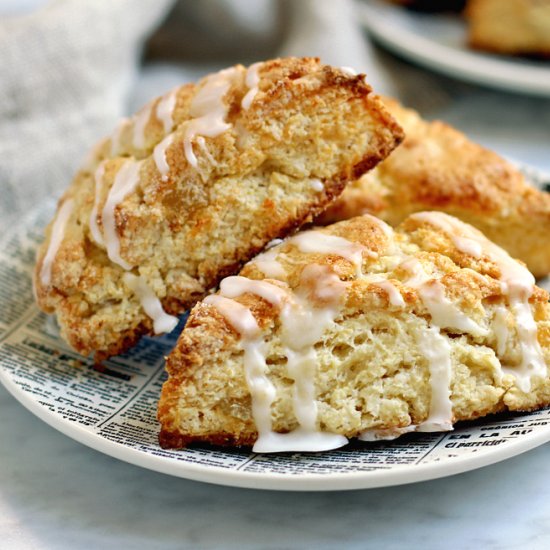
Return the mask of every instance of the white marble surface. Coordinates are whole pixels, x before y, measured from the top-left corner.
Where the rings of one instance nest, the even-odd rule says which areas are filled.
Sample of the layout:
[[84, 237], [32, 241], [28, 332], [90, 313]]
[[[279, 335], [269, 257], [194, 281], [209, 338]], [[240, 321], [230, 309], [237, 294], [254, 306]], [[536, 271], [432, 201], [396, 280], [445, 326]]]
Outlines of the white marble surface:
[[227, 488], [173, 478], [126, 464], [87, 448], [50, 428], [19, 405], [4, 389], [0, 387], [0, 442], [0, 549], [131, 549], [220, 548], [229, 549], [344, 548], [425, 549], [459, 548], [463, 550], [546, 549], [550, 543], [550, 444], [499, 464], [444, 479], [393, 488], [331, 493], [281, 493]]
[[[548, 444], [499, 464], [445, 479], [392, 488], [334, 493], [278, 493], [227, 488], [173, 478], [125, 464], [76, 443], [35, 418], [0, 387], [0, 549], [103, 549], [240, 548], [358, 548], [411, 549], [545, 549], [550, 548], [550, 448]], [[383, 55], [383, 61], [403, 76], [414, 75], [427, 84], [413, 93], [410, 88], [401, 98], [428, 116], [447, 119], [477, 140], [506, 154], [550, 172], [550, 101], [485, 90], [434, 76]], [[180, 73], [151, 68], [145, 71], [134, 104], [177, 83]]]

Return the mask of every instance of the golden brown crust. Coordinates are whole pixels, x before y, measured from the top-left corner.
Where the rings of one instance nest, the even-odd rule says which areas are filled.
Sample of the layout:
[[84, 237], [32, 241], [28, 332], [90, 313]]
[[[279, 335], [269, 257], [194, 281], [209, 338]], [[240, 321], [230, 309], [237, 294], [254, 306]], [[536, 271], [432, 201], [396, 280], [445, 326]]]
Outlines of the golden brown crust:
[[[424, 350], [417, 335], [435, 322], [420, 290], [411, 282], [410, 259], [418, 262], [430, 281], [438, 280], [451, 308], [486, 329], [486, 333], [473, 335], [465, 329], [442, 328], [440, 333], [450, 345], [452, 362], [452, 421], [470, 420], [506, 410], [528, 411], [550, 404], [550, 378], [535, 378], [530, 393], [520, 392], [512, 374], [502, 375], [501, 365], [513, 365], [519, 362], [519, 337], [510, 310], [509, 296], [502, 284], [503, 268], [488, 252], [476, 257], [459, 248], [452, 236], [430, 220], [410, 216], [391, 235], [371, 216], [350, 219], [324, 228], [323, 234], [341, 237], [365, 247], [362, 259], [362, 277], [357, 277], [357, 267], [339, 254], [304, 253], [291, 238], [275, 248], [277, 260], [287, 274], [267, 282], [295, 291], [301, 287], [304, 269], [312, 264], [327, 266], [347, 285], [340, 313], [315, 346], [317, 370], [315, 380], [319, 424], [329, 431], [356, 438], [365, 429], [393, 430], [426, 421], [430, 402], [429, 371]], [[251, 409], [251, 396], [246, 382], [241, 335], [212, 304], [201, 302], [195, 306], [173, 352], [167, 358], [168, 379], [163, 388], [157, 414], [162, 426], [160, 440], [164, 447], [180, 448], [194, 442], [250, 446], [258, 436]], [[291, 388], [285, 368], [285, 355], [279, 309], [256, 294], [246, 293], [233, 299], [251, 311], [262, 332], [269, 377], [281, 393], [271, 407], [273, 429], [283, 434], [297, 427], [291, 404]], [[547, 291], [535, 287], [528, 304], [538, 324], [537, 336], [547, 369], [550, 362], [550, 310]], [[496, 317], [507, 311], [509, 341], [504, 350], [500, 349]], [[396, 306], [387, 290], [371, 278], [372, 274], [381, 275], [395, 287], [404, 302]], [[257, 259], [245, 266], [239, 275], [254, 280], [265, 280]], [[321, 307], [324, 299], [309, 293], [311, 307]]]
[[550, 272], [550, 247], [546, 246], [550, 232], [550, 194], [534, 188], [528, 184], [519, 170], [496, 154], [472, 142], [462, 133], [440, 121], [426, 122], [415, 111], [402, 107], [396, 100], [384, 99], [386, 105], [405, 130], [407, 138], [389, 157], [372, 171], [347, 187], [342, 195], [320, 218], [320, 223], [330, 223], [370, 212], [395, 226], [411, 213], [428, 209], [441, 210], [472, 224], [515, 257], [523, 261], [538, 278]]
[[[273, 238], [284, 236], [309, 221], [341, 193], [346, 184], [385, 157], [404, 137], [401, 130], [360, 75], [352, 77], [313, 58], [268, 60], [261, 66], [259, 88], [249, 108], [242, 108], [242, 100], [250, 88], [245, 82], [246, 70], [242, 65], [232, 69], [229, 87], [223, 98], [229, 129], [192, 145], [198, 164], [195, 169], [188, 161], [184, 149], [193, 98], [206, 84], [205, 79], [197, 85], [189, 84], [176, 89], [171, 144], [164, 150], [170, 171], [163, 180], [153, 150], [166, 135], [158, 109], [161, 98], [156, 99], [95, 148], [88, 164], [78, 173], [64, 198], [74, 200], [74, 208], [52, 267], [51, 284], [44, 283], [39, 275], [51, 237], [52, 225], [47, 231], [47, 238], [38, 255], [35, 277], [38, 302], [43, 311], [56, 313], [65, 339], [81, 354], [96, 353], [99, 359], [125, 350], [143, 334], [152, 332], [152, 323], [142, 309], [138, 300], [123, 282], [124, 269], [109, 259], [105, 247], [96, 243], [90, 230], [90, 216], [95, 200], [96, 183], [94, 173], [100, 164], [104, 170], [97, 206], [99, 230], [105, 232], [102, 211], [119, 172], [130, 163], [140, 161], [138, 185], [114, 209], [121, 258], [132, 267], [134, 274], [141, 276], [160, 299], [167, 313], [180, 314], [213, 288], [222, 277], [235, 272]], [[312, 178], [324, 183], [321, 191], [312, 188]]]

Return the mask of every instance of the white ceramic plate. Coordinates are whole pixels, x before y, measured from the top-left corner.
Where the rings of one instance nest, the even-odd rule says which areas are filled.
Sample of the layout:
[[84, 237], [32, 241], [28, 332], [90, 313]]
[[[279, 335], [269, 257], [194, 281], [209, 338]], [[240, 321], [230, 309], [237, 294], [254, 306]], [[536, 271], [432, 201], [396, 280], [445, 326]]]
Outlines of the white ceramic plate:
[[515, 92], [550, 97], [550, 61], [541, 61], [482, 53], [469, 49], [466, 45], [466, 24], [457, 14], [434, 14], [416, 13], [380, 0], [363, 0], [358, 6], [360, 20], [374, 39], [395, 53], [426, 67], [452, 77], [474, 83]]
[[[34, 414], [64, 434], [103, 453], [142, 467], [180, 477], [219, 484], [260, 489], [314, 491], [371, 488], [410, 483], [456, 474], [498, 462], [550, 441], [550, 409], [524, 414], [496, 416], [458, 427], [455, 431], [443, 434], [407, 434], [392, 442], [378, 443], [352, 443], [346, 448], [326, 453], [288, 453], [276, 455], [256, 455], [244, 450], [199, 447], [178, 451], [162, 450], [157, 443], [156, 403], [165, 374], [163, 357], [171, 350], [178, 332], [155, 339], [145, 338], [128, 353], [105, 362], [105, 368], [100, 372], [64, 344], [52, 319], [37, 310], [32, 296], [31, 276], [36, 246], [41, 239], [42, 229], [53, 212], [53, 204], [34, 213], [0, 244], [0, 380], [12, 395]], [[544, 178], [532, 170], [527, 170], [531, 179], [543, 184]]]

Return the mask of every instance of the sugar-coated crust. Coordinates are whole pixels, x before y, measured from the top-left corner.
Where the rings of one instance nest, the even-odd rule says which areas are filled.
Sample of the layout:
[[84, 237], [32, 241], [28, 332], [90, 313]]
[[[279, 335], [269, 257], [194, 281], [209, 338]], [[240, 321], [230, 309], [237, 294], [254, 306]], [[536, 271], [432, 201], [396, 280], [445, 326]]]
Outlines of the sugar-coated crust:
[[550, 233], [550, 193], [541, 191], [528, 184], [519, 170], [495, 153], [480, 146], [452, 127], [440, 121], [429, 122], [422, 119], [415, 110], [404, 108], [397, 101], [387, 98], [383, 101], [407, 133], [405, 140], [391, 155], [374, 170], [348, 186], [342, 195], [320, 218], [319, 223], [330, 223], [370, 212], [395, 226], [411, 213], [428, 209], [444, 211], [473, 225], [515, 257], [522, 260], [537, 277], [550, 273], [550, 247], [546, 246]]
[[[386, 290], [364, 278], [357, 278], [355, 265], [338, 255], [302, 253], [290, 239], [277, 246], [277, 261], [286, 269], [286, 276], [268, 282], [292, 289], [297, 289], [303, 269], [312, 263], [329, 266], [347, 286], [341, 311], [315, 347], [317, 354], [315, 384], [319, 423], [330, 431], [354, 438], [367, 429], [396, 429], [423, 422], [428, 415], [431, 392], [428, 382], [430, 375], [424, 351], [412, 335], [429, 326], [432, 319], [417, 289], [407, 283], [411, 274], [395, 261], [396, 250], [419, 261], [425, 272], [437, 277], [444, 287], [446, 298], [462, 313], [489, 331], [478, 337], [459, 330], [440, 329], [452, 349], [452, 421], [470, 420], [506, 410], [526, 411], [550, 405], [550, 378], [535, 377], [528, 394], [519, 390], [512, 374], [501, 375], [500, 366], [516, 364], [520, 355], [517, 329], [511, 313], [509, 299], [500, 283], [501, 269], [486, 253], [477, 258], [459, 249], [449, 234], [428, 221], [409, 217], [397, 228], [391, 240], [371, 216], [362, 216], [334, 224], [320, 231], [363, 245], [370, 253], [363, 253], [362, 273], [384, 274], [398, 290], [405, 304], [396, 307]], [[163, 447], [180, 448], [194, 442], [249, 446], [257, 439], [257, 433], [251, 410], [251, 397], [245, 378], [240, 335], [214, 306], [201, 302], [195, 306], [173, 352], [167, 358], [168, 379], [163, 386], [157, 415], [161, 423], [160, 442]], [[272, 407], [273, 430], [287, 433], [297, 427], [291, 405], [292, 398], [281, 356], [281, 327], [277, 307], [254, 294], [247, 293], [233, 299], [249, 308], [261, 329], [267, 348], [268, 375], [281, 393]], [[550, 309], [547, 291], [535, 287], [529, 303], [538, 327], [537, 339], [542, 349], [546, 366], [550, 365]], [[510, 339], [504, 351], [499, 351], [497, 331], [494, 326], [498, 308], [502, 312], [507, 310]], [[239, 274], [250, 279], [265, 279], [256, 262], [250, 262]]]
[[518, 55], [531, 55], [545, 57], [550, 57], [550, 3], [546, 0], [468, 0], [466, 12], [469, 24], [468, 42], [474, 48], [496, 53]]
[[[152, 324], [137, 299], [122, 281], [124, 269], [109, 259], [105, 249], [92, 238], [89, 221], [95, 199], [95, 172], [100, 164], [104, 167], [103, 188], [99, 196], [97, 225], [103, 229], [102, 210], [119, 171], [128, 159], [141, 162], [138, 185], [115, 207], [115, 225], [122, 257], [159, 297], [167, 313], [180, 314], [205, 295], [223, 277], [235, 272], [273, 238], [284, 236], [314, 217], [341, 193], [346, 184], [374, 166], [400, 142], [404, 134], [365, 82], [364, 75], [353, 76], [313, 58], [268, 60], [260, 67], [258, 91], [248, 108], [242, 108], [242, 100], [250, 88], [245, 67], [237, 66], [230, 86], [223, 99], [230, 128], [215, 136], [192, 141], [198, 164], [197, 169], [190, 165], [184, 152], [184, 137], [193, 98], [205, 85], [205, 81], [179, 87], [175, 93], [171, 144], [165, 151], [170, 173], [164, 182], [152, 151], [166, 136], [163, 123], [158, 117], [159, 97], [131, 119], [122, 124], [117, 132], [94, 147], [86, 165], [80, 170], [59, 204], [71, 199], [75, 205], [51, 269], [51, 284], [42, 284], [40, 273], [50, 241], [53, 222], [46, 231], [46, 239], [38, 254], [34, 281], [39, 305], [45, 312], [57, 314], [63, 337], [81, 354], [95, 353], [97, 360], [127, 350], [142, 334], [151, 333]], [[136, 124], [143, 124], [142, 143], [135, 144]], [[312, 178], [323, 183], [322, 191], [311, 185]]]

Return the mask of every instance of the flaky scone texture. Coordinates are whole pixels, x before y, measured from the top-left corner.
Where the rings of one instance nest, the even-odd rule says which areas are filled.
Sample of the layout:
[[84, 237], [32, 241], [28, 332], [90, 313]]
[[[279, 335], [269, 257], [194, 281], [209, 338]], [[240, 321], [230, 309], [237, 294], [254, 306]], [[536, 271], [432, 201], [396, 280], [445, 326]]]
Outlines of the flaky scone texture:
[[[466, 235], [479, 233], [469, 226], [465, 234], [447, 232], [449, 217], [439, 213], [434, 217], [412, 215], [394, 231], [369, 214], [313, 231], [302, 243], [294, 236], [246, 265], [234, 282], [261, 281], [305, 300], [310, 308], [295, 325], [282, 322], [284, 315], [269, 294], [253, 291], [232, 297], [234, 302], [249, 309], [260, 328], [261, 345], [243, 338], [234, 321], [221, 311], [211, 297], [195, 306], [173, 352], [167, 359], [168, 379], [163, 388], [157, 415], [161, 423], [160, 444], [178, 449], [196, 441], [225, 445], [253, 445], [258, 437], [251, 386], [259, 380], [246, 371], [247, 352], [264, 350], [266, 378], [277, 391], [269, 409], [273, 432], [290, 433], [299, 426], [295, 407], [297, 374], [288, 365], [293, 357], [314, 354], [313, 383], [317, 429], [351, 438], [371, 433], [394, 436], [415, 429], [434, 416], [438, 401], [449, 400], [449, 422], [467, 420], [506, 410], [529, 410], [550, 404], [550, 311], [547, 292], [536, 287], [523, 296], [523, 318], [518, 317], [518, 305], [506, 291], [510, 272], [498, 252], [485, 249], [481, 254]], [[536, 350], [542, 362], [527, 387], [516, 380], [525, 356], [523, 327], [531, 317], [536, 326], [532, 334], [531, 351]], [[341, 287], [340, 306], [309, 350], [298, 347], [313, 315], [325, 320], [332, 290]], [[449, 366], [448, 385], [436, 386], [446, 360]], [[328, 253], [310, 252], [337, 245], [341, 252]], [[319, 244], [327, 235], [349, 240]], [[515, 261], [511, 270], [527, 273]], [[277, 277], [267, 278], [265, 272], [280, 271]], [[354, 264], [358, 248], [363, 252]]]
[[[366, 84], [364, 75], [352, 76], [312, 58], [285, 58], [256, 64], [247, 69], [240, 65], [207, 77], [196, 84], [184, 85], [144, 107], [136, 116], [122, 122], [111, 137], [99, 142], [61, 200], [57, 216], [64, 215], [66, 224], [50, 224], [38, 256], [35, 279], [38, 304], [44, 311], [56, 314], [64, 338], [81, 354], [95, 353], [97, 360], [124, 351], [142, 335], [153, 331], [153, 322], [124, 275], [133, 274], [151, 309], [158, 312], [157, 298], [168, 315], [185, 311], [225, 276], [237, 270], [273, 238], [283, 236], [321, 212], [346, 185], [382, 160], [400, 141], [404, 134]], [[52, 234], [56, 234], [60, 246], [52, 253]]]
[[550, 249], [548, 245], [550, 232], [550, 194], [539, 190], [528, 184], [519, 170], [496, 154], [471, 141], [462, 133], [440, 121], [430, 122], [423, 120], [415, 110], [405, 108], [392, 99], [384, 98], [385, 104], [407, 133], [404, 142], [377, 168], [351, 184], [327, 211], [321, 215], [319, 223], [331, 223], [366, 213], [373, 214], [396, 226], [411, 213], [427, 209], [444, 211], [480, 229], [485, 235], [508, 251], [513, 257], [521, 259], [535, 276], [540, 277], [550, 273]]
[[550, 1], [545, 0], [474, 0], [468, 0], [466, 13], [469, 23], [469, 30], [468, 39], [471, 46], [475, 48], [497, 53], [520, 55], [533, 55], [545, 57], [550, 57]]

